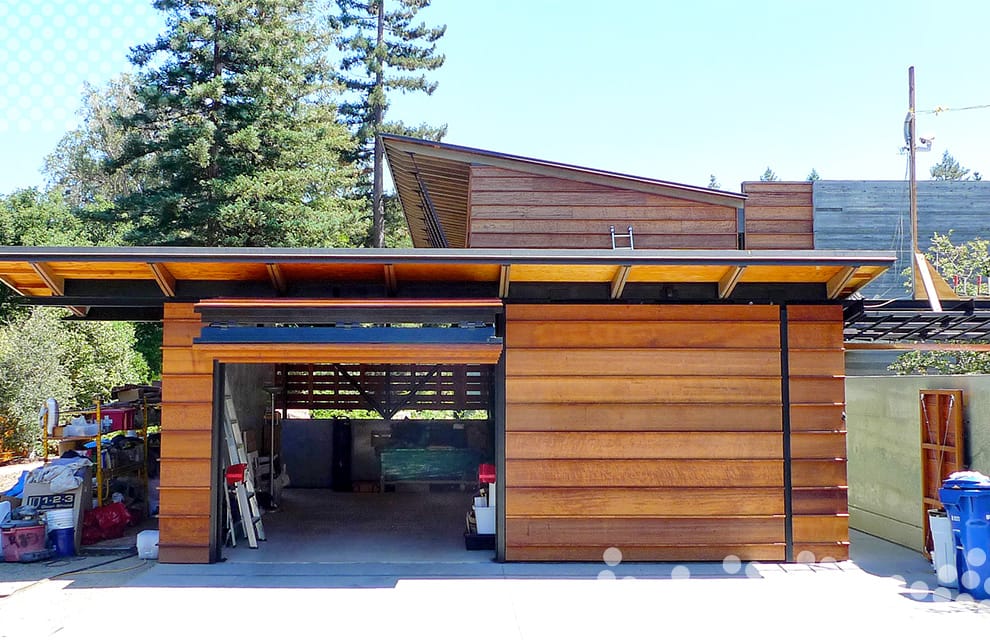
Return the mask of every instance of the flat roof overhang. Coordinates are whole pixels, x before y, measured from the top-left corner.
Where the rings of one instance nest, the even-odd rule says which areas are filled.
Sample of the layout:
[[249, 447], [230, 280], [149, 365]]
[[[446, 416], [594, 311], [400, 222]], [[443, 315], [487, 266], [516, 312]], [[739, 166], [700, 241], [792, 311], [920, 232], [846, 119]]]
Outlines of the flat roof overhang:
[[933, 311], [926, 300], [851, 300], [846, 302], [844, 312], [845, 319], [844, 334], [847, 349], [893, 348], [906, 349], [931, 348], [932, 344], [944, 349], [990, 350], [990, 344], [981, 345], [977, 343], [990, 341], [990, 299], [972, 299], [960, 301], [942, 301], [943, 311]]
[[496, 298], [510, 302], [769, 303], [824, 303], [841, 300], [862, 288], [895, 262], [893, 252], [783, 251], [700, 251], [476, 249], [317, 249], [280, 248], [130, 247], [0, 247], [0, 278], [25, 304], [65, 306], [81, 319], [159, 320], [166, 302], [196, 302], [216, 298], [378, 299], [389, 298], [473, 299]]

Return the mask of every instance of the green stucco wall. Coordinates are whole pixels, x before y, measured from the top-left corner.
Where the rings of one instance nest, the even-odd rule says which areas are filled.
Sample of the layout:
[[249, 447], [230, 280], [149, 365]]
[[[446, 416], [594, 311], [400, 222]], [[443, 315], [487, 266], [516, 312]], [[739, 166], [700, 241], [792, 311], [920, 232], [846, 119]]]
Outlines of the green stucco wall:
[[850, 377], [846, 379], [846, 414], [850, 527], [920, 551], [923, 543], [922, 531], [920, 429], [919, 391], [923, 389], [962, 389], [967, 445], [966, 458], [971, 468], [990, 475], [990, 375], [966, 376], [882, 376]]

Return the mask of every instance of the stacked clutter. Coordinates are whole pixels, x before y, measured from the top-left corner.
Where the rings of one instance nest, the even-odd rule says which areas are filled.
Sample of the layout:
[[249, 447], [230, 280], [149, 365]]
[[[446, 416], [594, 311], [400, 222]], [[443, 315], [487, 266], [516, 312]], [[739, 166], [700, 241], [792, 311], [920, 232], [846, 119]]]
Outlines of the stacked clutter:
[[31, 562], [50, 559], [54, 554], [54, 550], [49, 546], [46, 532], [45, 515], [35, 507], [23, 505], [16, 508], [7, 515], [0, 524], [0, 536], [2, 536], [3, 558], [4, 562]]
[[495, 466], [491, 464], [480, 464], [478, 475], [479, 490], [473, 499], [473, 506], [467, 517], [467, 529], [465, 533], [465, 545], [468, 550], [495, 550], [496, 514], [496, 479]]

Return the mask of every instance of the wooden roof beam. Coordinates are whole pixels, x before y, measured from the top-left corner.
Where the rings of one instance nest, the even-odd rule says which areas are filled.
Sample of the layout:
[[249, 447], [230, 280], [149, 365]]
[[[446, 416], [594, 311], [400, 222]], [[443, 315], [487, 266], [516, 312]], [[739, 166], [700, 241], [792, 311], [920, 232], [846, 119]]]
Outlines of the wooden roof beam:
[[499, 297], [504, 299], [508, 297], [511, 280], [511, 275], [510, 273], [511, 265], [507, 264], [503, 264], [500, 268], [499, 285]]
[[45, 262], [31, 262], [30, 266], [43, 281], [47, 287], [51, 290], [53, 295], [60, 296], [64, 296], [64, 278], [55, 274], [52, 270], [50, 264]]
[[614, 300], [620, 298], [623, 292], [631, 267], [630, 265], [623, 265], [618, 267], [611, 282], [610, 291], [610, 298]]
[[857, 271], [857, 267], [848, 266], [840, 269], [826, 284], [827, 298], [832, 299], [837, 298], [845, 287], [853, 277]]
[[397, 293], [398, 285], [397, 276], [394, 264], [386, 264], [384, 267], [384, 275], [387, 293], [391, 296], [395, 295]]
[[284, 273], [280, 265], [275, 263], [266, 263], [268, 275], [273, 287], [279, 295], [284, 295], [287, 290], [287, 281]]
[[733, 266], [728, 269], [723, 277], [718, 281], [718, 295], [719, 299], [725, 299], [729, 297], [733, 291], [744, 271], [746, 267], [738, 266]]
[[154, 276], [156, 282], [166, 297], [173, 298], [176, 294], [176, 280], [174, 276], [163, 263], [147, 263]]
[[29, 295], [24, 291], [16, 286], [10, 278], [0, 275], [0, 283], [6, 286], [18, 295], [23, 296]]

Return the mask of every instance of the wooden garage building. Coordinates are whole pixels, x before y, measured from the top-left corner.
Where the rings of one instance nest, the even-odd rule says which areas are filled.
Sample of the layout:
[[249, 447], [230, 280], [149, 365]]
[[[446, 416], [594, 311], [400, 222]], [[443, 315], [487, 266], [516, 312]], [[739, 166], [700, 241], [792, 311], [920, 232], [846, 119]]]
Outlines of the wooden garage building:
[[219, 558], [218, 366], [234, 363], [492, 364], [492, 401], [498, 473], [497, 558], [504, 560], [601, 560], [604, 549], [617, 546], [626, 560], [720, 560], [731, 554], [745, 560], [797, 561], [848, 557], [843, 374], [843, 301], [893, 263], [892, 254], [826, 252], [809, 249], [802, 225], [803, 186], [784, 183], [760, 193], [759, 228], [747, 222], [746, 196], [407, 138], [385, 137], [388, 160], [416, 248], [400, 250], [169, 248], [1, 248], [0, 279], [29, 303], [62, 305], [83, 319], [164, 320], [160, 560], [166, 562], [206, 563]]

